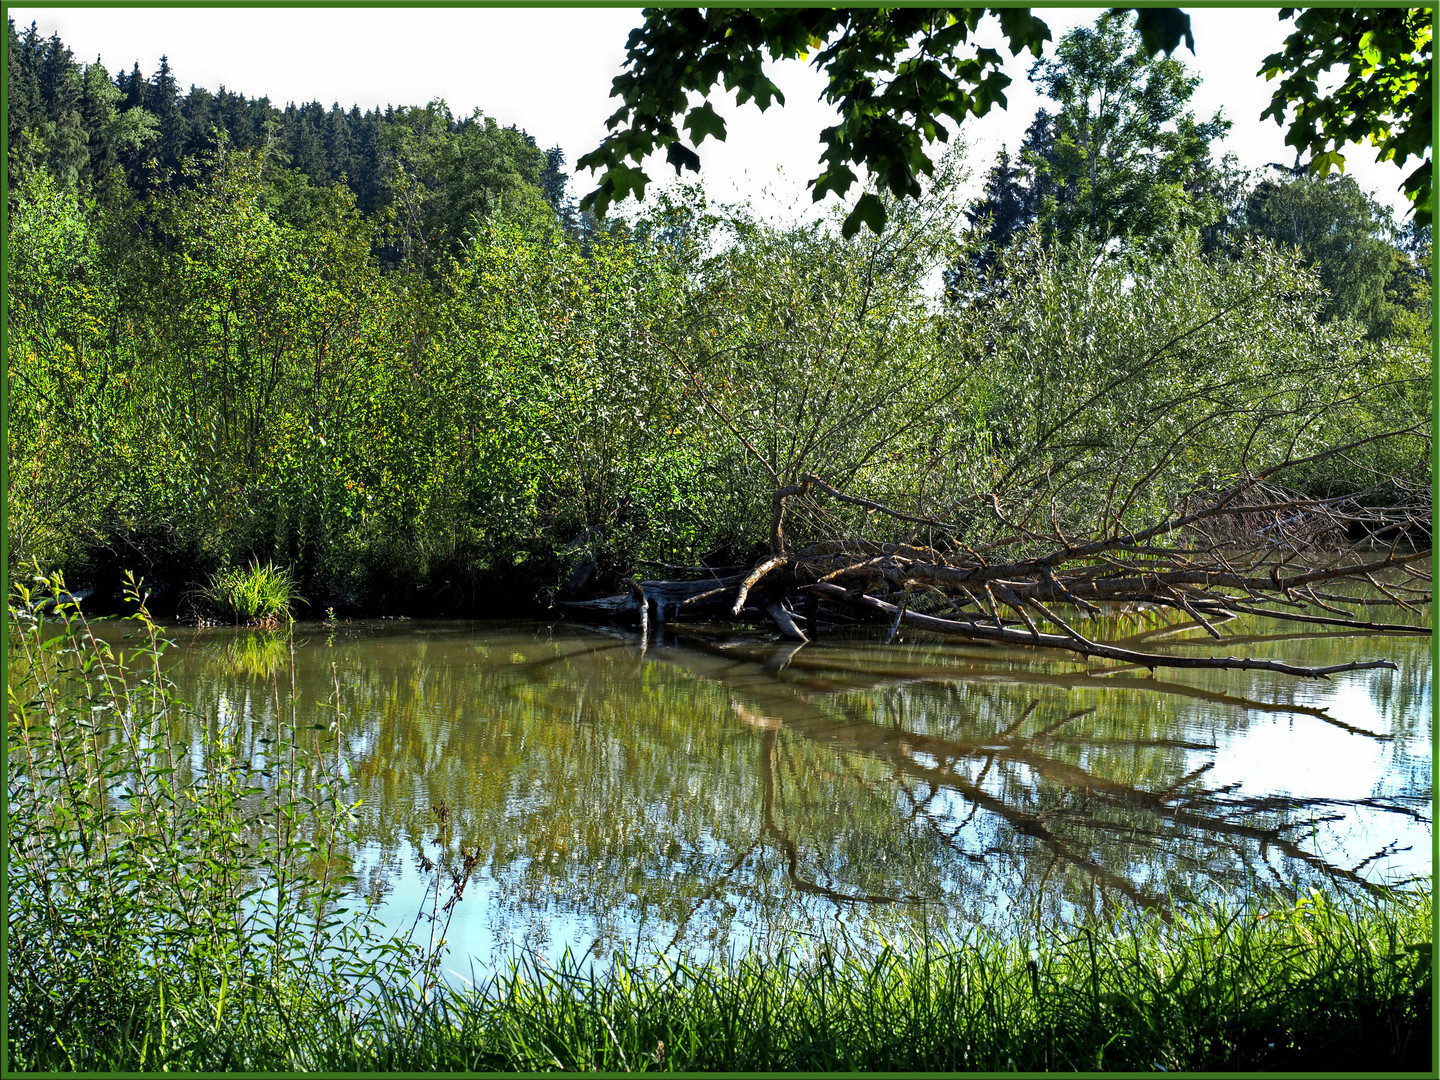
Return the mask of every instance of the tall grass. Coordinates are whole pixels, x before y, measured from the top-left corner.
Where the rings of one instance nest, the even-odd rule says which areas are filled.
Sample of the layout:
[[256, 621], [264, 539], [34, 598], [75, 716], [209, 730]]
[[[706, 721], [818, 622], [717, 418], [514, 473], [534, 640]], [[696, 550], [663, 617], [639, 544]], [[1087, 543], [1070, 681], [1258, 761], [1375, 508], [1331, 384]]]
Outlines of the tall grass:
[[136, 632], [124, 648], [97, 638], [57, 577], [16, 585], [12, 601], [8, 698], [8, 1055], [13, 1069], [123, 1069], [290, 1067], [291, 1028], [344, 1003], [362, 1018], [370, 1000], [355, 987], [412, 979], [424, 966], [405, 942], [381, 938], [365, 905], [347, 901], [349, 880], [338, 857], [350, 836], [355, 804], [347, 800], [344, 762], [337, 750], [343, 718], [336, 703], [318, 723], [298, 716], [294, 692], [275, 677], [276, 720], [254, 761], [240, 758], [238, 717], [221, 712], [207, 718], [209, 734], [198, 747], [177, 742], [177, 715], [192, 708], [176, 696], [162, 669], [166, 644], [132, 579]]
[[286, 568], [278, 568], [271, 562], [261, 565], [253, 559], [246, 569], [228, 567], [218, 572], [202, 592], [203, 597], [220, 613], [238, 623], [268, 625], [293, 621], [292, 607], [301, 600], [294, 579]]
[[1316, 896], [1270, 911], [1189, 913], [1168, 926], [1155, 917], [1135, 917], [1107, 926], [1042, 930], [1034, 946], [978, 931], [962, 939], [897, 941], [869, 956], [822, 947], [803, 959], [784, 953], [703, 964], [659, 958], [645, 964], [622, 956], [603, 974], [572, 959], [556, 968], [523, 958], [475, 989], [420, 1001], [413, 993], [386, 997], [387, 1024], [362, 1043], [341, 1042], [338, 1021], [311, 1033], [310, 1059], [326, 1068], [376, 1070], [826, 1071], [1253, 1070], [1430, 1070], [1432, 1066], [1431, 903], [1427, 892], [1412, 892], [1376, 902], [1339, 903]]
[[607, 967], [570, 958], [555, 968], [526, 956], [468, 990], [451, 989], [438, 979], [445, 925], [474, 865], [456, 870], [437, 858], [429, 944], [382, 936], [341, 868], [356, 804], [347, 800], [338, 700], [316, 720], [300, 717], [281, 665], [271, 670], [277, 721], [256, 761], [240, 759], [235, 718], [216, 714], [203, 747], [176, 744], [171, 719], [190, 706], [175, 696], [163, 674], [164, 641], [140, 598], [135, 646], [123, 650], [96, 639], [56, 578], [18, 587], [11, 606], [8, 1059], [16, 1070], [648, 1070], [1381, 1070], [1431, 1070], [1433, 896], [1419, 886], [1366, 898], [1314, 895], [1235, 910], [1185, 909], [1170, 921], [1140, 913], [1085, 926], [1034, 926], [1031, 941], [983, 929], [891, 942], [864, 954], [831, 945], [711, 960], [617, 957]]

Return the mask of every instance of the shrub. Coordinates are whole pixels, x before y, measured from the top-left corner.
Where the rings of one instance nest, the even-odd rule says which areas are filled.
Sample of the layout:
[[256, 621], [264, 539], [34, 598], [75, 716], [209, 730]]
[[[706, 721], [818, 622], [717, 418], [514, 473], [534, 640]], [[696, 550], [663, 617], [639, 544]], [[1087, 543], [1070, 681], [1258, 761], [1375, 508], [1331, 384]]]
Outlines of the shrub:
[[24, 1070], [205, 1069], [284, 1068], [295, 1062], [294, 1031], [313, 1027], [315, 1011], [339, 1011], [345, 1023], [366, 1023], [371, 1000], [359, 987], [413, 981], [417, 954], [403, 942], [378, 936], [367, 905], [350, 900], [343, 856], [358, 803], [348, 800], [338, 747], [343, 719], [336, 704], [326, 723], [304, 723], [293, 697], [253, 761], [239, 757], [239, 718], [218, 705], [203, 747], [176, 742], [173, 718], [192, 707], [176, 697], [161, 668], [165, 644], [131, 578], [139, 631], [136, 647], [120, 649], [95, 636], [58, 575], [16, 588], [10, 607], [8, 909], [8, 1051], [10, 1067]]

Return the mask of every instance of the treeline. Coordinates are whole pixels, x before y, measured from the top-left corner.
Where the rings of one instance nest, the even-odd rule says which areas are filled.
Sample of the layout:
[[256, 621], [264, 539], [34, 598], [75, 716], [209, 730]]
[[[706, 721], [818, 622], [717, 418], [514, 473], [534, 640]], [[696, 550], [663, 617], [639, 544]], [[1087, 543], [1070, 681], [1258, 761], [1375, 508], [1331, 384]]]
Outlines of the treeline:
[[[34, 23], [21, 33], [9, 19], [8, 92], [9, 182], [12, 204], [37, 174], [46, 173], [58, 190], [110, 210], [187, 182], [187, 164], [214, 150], [221, 138], [234, 149], [262, 153], [273, 182], [290, 189], [343, 185], [366, 216], [390, 215], [400, 236], [380, 252], [392, 266], [406, 260], [421, 264], [450, 253], [472, 218], [507, 202], [513, 212], [532, 212], [546, 205], [573, 229], [583, 225], [569, 193], [563, 153], [558, 146], [542, 151], [531, 134], [475, 112], [457, 118], [444, 102], [367, 110], [315, 103], [277, 107], [267, 98], [192, 86], [183, 92], [166, 56], [148, 79], [136, 65], [111, 77], [101, 63], [80, 64], [57, 35], [41, 39]], [[298, 193], [291, 215], [303, 217], [308, 205]]]
[[1031, 77], [1057, 107], [1038, 110], [1016, 154], [1003, 147], [987, 174], [982, 195], [966, 211], [986, 241], [974, 261], [987, 268], [1028, 229], [1035, 229], [1048, 241], [1164, 245], [1181, 230], [1196, 230], [1207, 253], [1237, 253], [1255, 238], [1298, 250], [1303, 265], [1315, 271], [1325, 289], [1324, 318], [1357, 318], [1372, 339], [1404, 337], [1427, 349], [1430, 332], [1430, 228], [1398, 223], [1349, 176], [1311, 177], [1301, 166], [1276, 162], [1257, 170], [1244, 169], [1229, 155], [1217, 159], [1214, 145], [1232, 126], [1220, 111], [1208, 119], [1195, 116], [1189, 103], [1201, 80], [1175, 58], [1147, 56], [1138, 46], [1127, 16], [1106, 14], [1092, 27], [1078, 27], [1032, 68]]
[[[957, 155], [923, 202], [896, 204], [885, 234], [844, 240], [829, 219], [780, 227], [686, 191], [648, 202], [629, 224], [583, 222], [570, 211], [558, 154], [481, 116], [456, 121], [442, 105], [347, 113], [175, 89], [167, 63], [151, 80], [75, 64], [61, 42], [11, 31], [9, 319], [9, 562], [65, 569], [72, 586], [116, 591], [121, 567], [143, 573], [163, 604], [183, 606], [210, 574], [257, 559], [291, 567], [312, 610], [477, 611], [564, 594], [567, 583], [617, 581], [649, 563], [731, 565], [767, 549], [774, 492], [802, 473], [922, 516], [963, 522], [974, 542], [1000, 528], [988, 498], [1040, 508], [1072, 536], [1106, 515], [1139, 526], [1207, 482], [1369, 433], [1378, 437], [1293, 477], [1313, 491], [1375, 505], [1427, 498], [1429, 419], [1428, 237], [1403, 238], [1342, 182], [1283, 177], [1226, 191], [1209, 149], [1221, 124], [1190, 122], [1183, 67], [1160, 59], [1175, 110], [1122, 140], [1087, 122], [1089, 94], [1062, 97], [1002, 186], [993, 171], [986, 206], [961, 203]], [[795, 540], [876, 535], [890, 527], [854, 505], [795, 498], [784, 527]], [[1095, 31], [1066, 37], [1052, 62], [1076, 87], [1093, 46], [1137, 52], [1128, 26], [1103, 19]], [[1352, 303], [1328, 282], [1365, 265], [1356, 240], [1383, 248], [1384, 281]], [[1348, 234], [1314, 207], [1357, 206]], [[1109, 100], [1142, 112], [1165, 93]]]

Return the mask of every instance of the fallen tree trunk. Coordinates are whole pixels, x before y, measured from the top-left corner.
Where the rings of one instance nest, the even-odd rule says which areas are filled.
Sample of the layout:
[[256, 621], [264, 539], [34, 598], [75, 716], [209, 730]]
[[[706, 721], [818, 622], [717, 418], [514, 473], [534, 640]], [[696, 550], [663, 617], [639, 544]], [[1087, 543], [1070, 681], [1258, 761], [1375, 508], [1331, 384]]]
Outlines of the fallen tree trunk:
[[[1429, 536], [1429, 510], [1362, 514], [1370, 536], [1380, 521], [1394, 538], [1388, 548], [1363, 550], [1346, 541], [1355, 524], [1339, 500], [1308, 499], [1265, 487], [1254, 477], [1200, 503], [1189, 500], [1167, 520], [1140, 530], [1082, 539], [1026, 527], [1007, 518], [996, 496], [989, 496], [989, 511], [1010, 534], [975, 546], [964, 543], [959, 526], [846, 494], [808, 474], [776, 495], [790, 498], [815, 492], [910, 525], [929, 527], [930, 543], [863, 540], [826, 540], [787, 552], [782, 533], [772, 536], [776, 550], [744, 574], [637, 583], [628, 594], [563, 603], [565, 613], [582, 618], [639, 623], [642, 628], [688, 618], [765, 618], [787, 639], [806, 643], [824, 621], [872, 619], [888, 621], [892, 641], [902, 625], [972, 641], [1055, 650], [1137, 666], [1255, 670], [1319, 679], [1340, 672], [1395, 667], [1390, 661], [1369, 660], [1319, 667], [1249, 657], [1149, 652], [1093, 639], [1056, 609], [1069, 609], [1083, 618], [1137, 608], [1171, 608], [1219, 641], [1227, 636], [1217, 627], [1244, 615], [1330, 627], [1339, 632], [1430, 634], [1426, 625], [1357, 619], [1347, 606], [1383, 604], [1417, 613], [1431, 600], [1430, 551], [1400, 546], [1404, 536]], [[1333, 591], [1337, 584], [1357, 594]]]
[[916, 613], [869, 595], [850, 598], [838, 586], [822, 583], [810, 587], [825, 595], [849, 599], [862, 606], [926, 630], [944, 634], [1024, 646], [1035, 646], [1067, 650], [1085, 655], [1121, 661], [1153, 669], [1160, 666], [1183, 668], [1222, 668], [1271, 671], [1305, 677], [1319, 677], [1341, 672], [1377, 668], [1397, 668], [1393, 662], [1383, 660], [1354, 662], [1323, 667], [1304, 667], [1276, 661], [1234, 657], [1207, 657], [1143, 652], [1091, 641], [1072, 631], [1071, 636], [1046, 634], [1035, 630], [1031, 633], [987, 626], [977, 622], [945, 619]]

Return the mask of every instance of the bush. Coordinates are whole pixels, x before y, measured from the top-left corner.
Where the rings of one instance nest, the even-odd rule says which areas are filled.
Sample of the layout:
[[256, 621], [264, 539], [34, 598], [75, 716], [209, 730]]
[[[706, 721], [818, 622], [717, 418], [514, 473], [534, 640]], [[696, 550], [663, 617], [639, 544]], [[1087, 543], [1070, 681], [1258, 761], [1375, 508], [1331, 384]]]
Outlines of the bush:
[[27, 1070], [204, 1069], [284, 1068], [298, 1060], [294, 1041], [320, 1011], [342, 1011], [347, 1023], [367, 1023], [375, 1000], [357, 988], [414, 981], [418, 955], [404, 943], [378, 937], [367, 905], [348, 902], [343, 855], [358, 803], [348, 801], [338, 748], [343, 719], [336, 706], [325, 722], [304, 723], [293, 701], [254, 761], [238, 757], [239, 718], [219, 706], [200, 750], [175, 742], [171, 718], [192, 707], [175, 696], [160, 667], [166, 645], [132, 580], [131, 597], [139, 606], [137, 647], [119, 650], [96, 637], [56, 576], [17, 586], [10, 608], [8, 910], [8, 1048], [10, 1068]]

